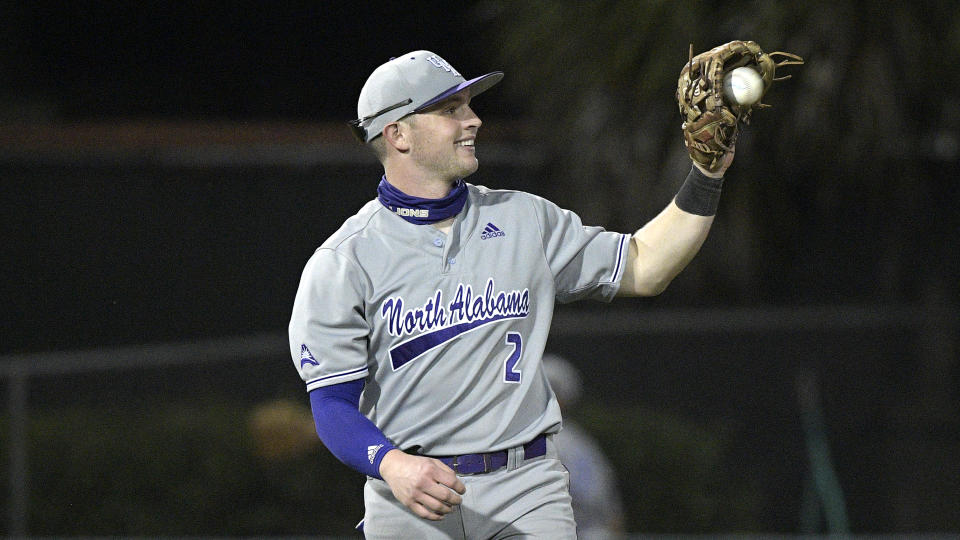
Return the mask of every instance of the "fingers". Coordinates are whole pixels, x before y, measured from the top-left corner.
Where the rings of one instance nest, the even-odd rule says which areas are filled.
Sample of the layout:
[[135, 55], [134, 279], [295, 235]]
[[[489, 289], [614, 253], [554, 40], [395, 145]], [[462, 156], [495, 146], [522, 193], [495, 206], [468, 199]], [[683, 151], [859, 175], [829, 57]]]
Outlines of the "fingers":
[[418, 516], [425, 519], [433, 521], [440, 521], [443, 519], [444, 515], [433, 511], [426, 507], [418, 503], [415, 503], [407, 507], [412, 511]]
[[462, 501], [462, 497], [443, 484], [433, 482], [433, 484], [413, 493], [410, 501], [404, 504], [419, 516], [426, 519], [437, 521], [441, 520], [455, 509]]
[[[465, 491], [465, 486], [451, 469], [438, 460], [431, 460], [435, 466], [426, 476], [424, 483], [419, 488], [419, 493], [413, 498], [423, 512], [417, 514], [428, 519], [435, 520], [441, 519], [447, 514], [453, 511], [456, 506], [462, 503], [462, 495]], [[418, 508], [412, 508], [416, 512]]]
[[440, 521], [444, 519], [447, 514], [453, 511], [453, 508], [447, 508], [444, 510], [436, 510], [427, 505], [417, 502], [407, 507], [421, 518], [433, 521]]
[[433, 488], [429, 488], [417, 496], [408, 507], [423, 518], [439, 521], [454, 510], [459, 503], [455, 503], [449, 502], [450, 497], [446, 494], [452, 494], [459, 499], [459, 495], [455, 494], [445, 487], [438, 484]]
[[462, 503], [462, 498], [460, 494], [454, 491], [449, 487], [441, 483], [437, 483], [428, 487], [424, 491], [425, 494], [445, 505], [449, 507], [458, 505]]
[[397, 499], [417, 515], [425, 519], [436, 521], [440, 520], [462, 502], [462, 495], [466, 489], [464, 484], [449, 467], [435, 459], [397, 453], [386, 466], [381, 465], [381, 474], [390, 487]]
[[436, 479], [439, 483], [444, 485], [461, 495], [465, 493], [466, 489], [464, 484], [451, 468], [441, 461], [435, 459], [431, 460], [438, 466], [439, 471]]

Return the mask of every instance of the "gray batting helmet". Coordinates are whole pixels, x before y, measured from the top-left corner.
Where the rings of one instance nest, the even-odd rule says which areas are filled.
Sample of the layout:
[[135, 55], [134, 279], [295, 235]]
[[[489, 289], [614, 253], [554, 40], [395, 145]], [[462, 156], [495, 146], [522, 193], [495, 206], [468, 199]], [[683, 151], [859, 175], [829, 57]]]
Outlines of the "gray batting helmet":
[[499, 82], [503, 77], [503, 72], [496, 71], [468, 80], [437, 54], [423, 50], [419, 50], [394, 58], [374, 70], [362, 88], [358, 102], [358, 118], [350, 122], [354, 135], [363, 142], [368, 142], [380, 135], [385, 126], [409, 114], [421, 111], [466, 88], [471, 87], [472, 96], [476, 96]]

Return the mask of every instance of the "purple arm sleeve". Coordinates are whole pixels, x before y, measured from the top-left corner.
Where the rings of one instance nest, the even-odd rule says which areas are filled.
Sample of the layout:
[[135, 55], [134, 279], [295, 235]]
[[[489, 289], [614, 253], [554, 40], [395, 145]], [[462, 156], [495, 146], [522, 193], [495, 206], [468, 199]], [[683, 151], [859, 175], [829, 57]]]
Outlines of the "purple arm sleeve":
[[369, 476], [380, 479], [379, 466], [384, 455], [395, 447], [386, 437], [381, 430], [359, 411], [359, 399], [364, 386], [363, 378], [352, 381], [321, 387], [310, 392], [310, 402], [318, 436], [331, 453], [346, 465]]

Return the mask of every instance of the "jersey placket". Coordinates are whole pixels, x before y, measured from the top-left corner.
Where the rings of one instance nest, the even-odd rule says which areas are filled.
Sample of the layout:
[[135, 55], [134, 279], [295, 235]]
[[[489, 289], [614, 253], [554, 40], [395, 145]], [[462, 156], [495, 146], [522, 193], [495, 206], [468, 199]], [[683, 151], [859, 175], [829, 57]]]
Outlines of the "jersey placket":
[[457, 274], [460, 267], [460, 261], [456, 260], [459, 252], [459, 236], [460, 226], [462, 221], [461, 216], [457, 216], [448, 235], [434, 228], [433, 234], [435, 235], [434, 244], [442, 248], [441, 263], [441, 275]]

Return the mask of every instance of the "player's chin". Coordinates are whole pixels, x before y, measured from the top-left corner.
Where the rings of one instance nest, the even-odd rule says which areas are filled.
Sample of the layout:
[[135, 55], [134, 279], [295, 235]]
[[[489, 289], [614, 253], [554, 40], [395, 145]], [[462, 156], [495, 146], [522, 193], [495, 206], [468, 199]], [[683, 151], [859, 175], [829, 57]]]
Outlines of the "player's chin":
[[471, 174], [477, 171], [479, 166], [479, 162], [475, 156], [470, 156], [469, 158], [462, 160], [463, 165], [462, 169], [464, 173], [463, 176]]
[[456, 168], [455, 172], [451, 176], [455, 178], [463, 179], [472, 174], [478, 170], [478, 165], [475, 161], [471, 166], [467, 166], [466, 164], [462, 164]]

